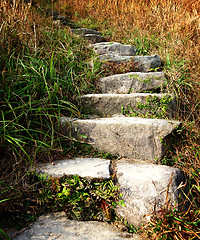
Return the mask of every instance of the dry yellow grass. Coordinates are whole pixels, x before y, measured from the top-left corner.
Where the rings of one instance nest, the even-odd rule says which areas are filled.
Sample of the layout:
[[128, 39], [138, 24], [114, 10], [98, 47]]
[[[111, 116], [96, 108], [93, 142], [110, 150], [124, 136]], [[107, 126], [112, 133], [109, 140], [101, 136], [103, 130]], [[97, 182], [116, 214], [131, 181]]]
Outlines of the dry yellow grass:
[[43, 17], [38, 13], [36, 11], [32, 11], [31, 4], [27, 4], [27, 1], [23, 0], [16, 0], [12, 1], [8, 0], [3, 0], [5, 1], [0, 1], [0, 54], [6, 53], [9, 55], [11, 52], [15, 52], [16, 54], [21, 53], [23, 54], [23, 49], [27, 46], [35, 51], [38, 46], [40, 41], [42, 41], [43, 37], [41, 33], [42, 29], [47, 28], [51, 23], [47, 20], [45, 16]]
[[[199, 94], [200, 90], [199, 84], [200, 70], [200, 45], [199, 41], [200, 33], [200, 1], [174, 0], [98, 0], [57, 0], [54, 5], [59, 11], [69, 15], [76, 21], [85, 18], [90, 18], [98, 29], [104, 31], [105, 25], [113, 31], [109, 40], [129, 43], [135, 45], [137, 39], [141, 39], [141, 43], [148, 40], [150, 44], [149, 54], [159, 54], [166, 66], [165, 70], [169, 77], [173, 86], [173, 90], [177, 93], [181, 103], [179, 114], [179, 119], [199, 122], [198, 115]], [[185, 70], [185, 78], [182, 77]]]

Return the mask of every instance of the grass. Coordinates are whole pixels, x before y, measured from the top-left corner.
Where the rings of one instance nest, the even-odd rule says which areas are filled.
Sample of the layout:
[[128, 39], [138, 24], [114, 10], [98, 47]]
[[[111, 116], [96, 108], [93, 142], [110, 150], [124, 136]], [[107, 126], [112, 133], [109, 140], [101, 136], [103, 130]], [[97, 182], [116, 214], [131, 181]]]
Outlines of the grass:
[[[94, 69], [89, 68], [87, 63], [93, 55], [82, 40], [71, 35], [69, 29], [53, 24], [50, 16], [42, 16], [40, 11], [33, 8], [22, 0], [12, 1], [7, 1], [0, 2], [0, 82], [1, 86], [0, 95], [0, 154], [1, 158], [0, 163], [1, 174], [0, 179], [0, 210], [4, 209], [16, 219], [21, 218], [21, 213], [34, 206], [34, 208], [38, 214], [35, 202], [38, 197], [37, 193], [33, 198], [30, 207], [26, 205], [30, 196], [32, 183], [26, 170], [29, 166], [37, 161], [53, 161], [74, 153], [81, 146], [63, 138], [57, 133], [55, 126], [60, 116], [82, 117], [76, 101], [76, 95], [94, 92], [96, 81], [101, 73], [105, 76], [111, 73], [121, 73], [135, 70], [135, 65], [123, 65], [119, 68], [111, 64], [104, 66], [98, 66]], [[199, 115], [200, 109], [200, 86], [199, 82], [200, 64], [199, 23], [200, 1], [172, 0], [159, 1], [133, 0], [71, 0], [41, 1], [37, 0], [33, 3], [47, 5], [52, 8], [69, 17], [79, 25], [101, 31], [108, 41], [115, 41], [135, 45], [139, 50], [140, 54], [159, 54], [164, 64], [164, 70], [168, 78], [167, 91], [175, 94], [178, 100], [178, 109], [177, 120], [183, 121], [183, 126], [180, 130], [179, 144], [175, 145], [175, 151], [169, 151], [162, 163], [172, 162], [187, 174], [189, 181], [189, 189], [188, 200], [191, 206], [186, 214], [171, 211], [167, 206], [163, 207], [162, 214], [155, 214], [150, 224], [142, 229], [151, 239], [198, 239], [199, 235], [200, 201], [199, 171], [200, 167]], [[65, 197], [62, 186], [56, 194], [52, 192], [52, 185], [46, 180], [37, 179], [36, 183], [47, 184], [51, 194], [44, 199], [54, 203], [55, 199]], [[17, 208], [17, 203], [24, 198], [22, 210]], [[24, 216], [25, 221], [29, 222], [35, 214]], [[89, 147], [84, 145], [86, 155], [92, 153]], [[102, 208], [107, 213], [107, 205], [103, 203]], [[125, 227], [133, 231], [130, 225]], [[9, 204], [16, 201], [16, 205]], [[16, 208], [17, 216], [14, 213]], [[57, 198], [52, 198], [53, 194]]]
[[11, 202], [21, 198], [26, 188], [27, 180], [27, 175], [26, 170], [37, 161], [52, 161], [63, 157], [66, 148], [70, 148], [71, 144], [69, 140], [61, 137], [57, 132], [55, 128], [59, 118], [63, 115], [71, 117], [82, 117], [77, 106], [76, 96], [94, 90], [94, 84], [98, 75], [88, 66], [87, 61], [93, 54], [86, 46], [84, 42], [76, 37], [72, 36], [68, 28], [63, 28], [56, 26], [52, 26], [50, 19], [43, 16], [36, 10], [32, 9], [22, 1], [6, 1], [0, 5], [1, 14], [0, 23], [0, 33], [1, 37], [0, 44], [0, 60], [1, 64], [0, 69], [0, 82], [1, 86], [0, 95], [0, 153], [1, 157], [0, 164], [1, 173], [0, 178], [0, 187], [1, 199], [0, 210], [5, 209], [12, 212]]

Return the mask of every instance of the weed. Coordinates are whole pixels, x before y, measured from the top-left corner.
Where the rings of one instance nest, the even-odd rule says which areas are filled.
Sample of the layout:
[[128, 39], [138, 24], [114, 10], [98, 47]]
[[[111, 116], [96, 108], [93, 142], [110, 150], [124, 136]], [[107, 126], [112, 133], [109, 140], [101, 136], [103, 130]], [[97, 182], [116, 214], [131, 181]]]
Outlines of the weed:
[[71, 219], [87, 220], [114, 221], [115, 217], [114, 209], [118, 200], [118, 187], [114, 186], [112, 180], [95, 179], [93, 180], [82, 178], [76, 175], [74, 176], [64, 176], [60, 178], [50, 178], [44, 175], [41, 175], [30, 173], [27, 179], [27, 189], [23, 189], [17, 199], [10, 199], [9, 204], [16, 210], [7, 215], [6, 211], [1, 211], [0, 215], [1, 217], [1, 226], [5, 225], [18, 223], [18, 227], [25, 225], [36, 218], [40, 214], [47, 211], [66, 211], [67, 217]]
[[136, 116], [148, 118], [163, 118], [168, 119], [166, 118], [171, 117], [172, 113], [168, 110], [170, 104], [173, 98], [174, 97], [166, 95], [161, 98], [158, 98], [158, 97], [154, 95], [155, 96], [146, 97], [145, 102], [146, 103], [137, 102], [136, 108], [133, 109], [130, 105], [128, 108], [126, 108], [122, 106], [121, 109], [122, 114], [132, 117]]
[[172, 210], [168, 210], [164, 208], [158, 213], [154, 215], [148, 227], [146, 225], [148, 236], [152, 239], [200, 239], [200, 227], [199, 229], [200, 223], [199, 219], [200, 215], [200, 211], [191, 212], [188, 214], [173, 212]]

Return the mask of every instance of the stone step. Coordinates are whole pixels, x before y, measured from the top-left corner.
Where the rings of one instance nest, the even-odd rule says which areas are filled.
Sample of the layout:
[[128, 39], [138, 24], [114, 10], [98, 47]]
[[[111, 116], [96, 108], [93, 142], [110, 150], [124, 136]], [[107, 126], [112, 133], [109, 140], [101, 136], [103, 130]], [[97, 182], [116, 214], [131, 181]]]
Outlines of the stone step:
[[161, 67], [161, 60], [159, 56], [158, 55], [146, 56], [122, 56], [115, 54], [102, 54], [97, 57], [98, 60], [104, 62], [108, 62], [121, 63], [126, 62], [124, 63], [131, 61], [135, 63], [137, 70], [143, 72], [147, 72], [151, 70], [158, 69]]
[[167, 143], [171, 133], [181, 124], [177, 121], [172, 121], [160, 119], [152, 119], [132, 117], [122, 117], [106, 118], [96, 119], [82, 120], [69, 118], [65, 117], [61, 117], [59, 124], [59, 131], [68, 137], [70, 136], [74, 138], [88, 143], [92, 145], [97, 149], [101, 151], [113, 154], [118, 154], [125, 157], [129, 157], [142, 160], [149, 162], [155, 163], [156, 161], [161, 159], [165, 152]]
[[110, 174], [109, 170], [110, 166], [110, 160], [103, 159], [97, 158], [76, 158], [72, 159], [67, 159], [59, 161], [54, 161], [53, 165], [50, 163], [44, 163], [38, 164], [34, 167], [31, 168], [30, 171], [35, 171], [39, 174], [45, 174], [49, 177], [56, 177], [60, 178], [64, 175], [78, 175], [82, 177], [89, 178], [101, 178], [106, 179], [110, 178]]
[[96, 43], [105, 42], [105, 38], [102, 36], [95, 34], [86, 34], [81, 36], [86, 40], [91, 41], [89, 42]]
[[165, 204], [169, 204], [172, 208], [186, 210], [188, 205], [184, 201], [186, 195], [183, 194], [184, 191], [187, 195], [187, 189], [184, 185], [186, 182], [184, 175], [180, 170], [181, 169], [160, 165], [136, 163], [125, 161], [116, 161], [116, 174], [117, 182], [120, 188], [120, 192], [125, 203], [125, 207], [117, 207], [117, 214], [127, 220], [129, 224], [132, 224], [136, 227], [140, 227], [144, 224], [147, 223], [156, 211], [160, 211]]
[[79, 28], [77, 29], [71, 29], [71, 32], [74, 34], [79, 35], [85, 39], [88, 40], [93, 43], [99, 43], [104, 42], [106, 41], [104, 37], [99, 34], [101, 33], [95, 30], [84, 28]]
[[135, 72], [131, 72], [129, 73], [112, 75], [112, 76], [101, 78], [99, 80], [99, 87], [101, 92], [104, 93], [117, 93], [126, 94], [136, 92], [141, 92], [150, 91], [161, 88], [162, 87], [166, 84], [166, 78], [164, 72], [155, 72], [143, 73]]
[[186, 180], [182, 172], [177, 168], [152, 164], [146, 164], [145, 162], [137, 161], [130, 159], [123, 159], [112, 161], [104, 159], [94, 158], [76, 158], [72, 159], [68, 159], [54, 162], [54, 164], [48, 163], [39, 164], [30, 170], [35, 171], [39, 174], [44, 174], [50, 177], [60, 178], [64, 175], [77, 175], [91, 179], [98, 178], [109, 179], [114, 172], [115, 185], [119, 186], [120, 192], [122, 194], [122, 198], [124, 202], [124, 206], [118, 205], [116, 209], [115, 209], [118, 216], [138, 228], [149, 221], [154, 212], [161, 210], [163, 206], [167, 203], [173, 208], [186, 210], [187, 206], [184, 202], [185, 198], [183, 193], [187, 194]]
[[93, 34], [99, 35], [101, 33], [95, 30], [84, 28], [77, 28], [75, 29], [71, 29], [71, 32], [74, 34], [78, 35]]
[[90, 94], [80, 97], [80, 103], [82, 107], [85, 114], [90, 114], [101, 117], [110, 117], [114, 115], [121, 115], [119, 114], [136, 116], [139, 115], [144, 115], [147, 117], [153, 116], [162, 118], [166, 117], [171, 118], [175, 115], [176, 103], [175, 99], [172, 95], [166, 94], [161, 94], [139, 93], [133, 93], [131, 94]]
[[102, 55], [105, 54], [112, 54], [122, 56], [132, 56], [136, 55], [137, 49], [133, 46], [129, 45], [125, 45], [115, 42], [105, 42], [101, 43], [97, 43], [92, 45], [93, 48], [96, 54]]
[[40, 216], [38, 220], [27, 229], [27, 227], [25, 231], [19, 233], [13, 240], [43, 240], [41, 239], [48, 240], [107, 240], [138, 240], [143, 239], [137, 234], [130, 234], [126, 232], [121, 231], [114, 226], [110, 224], [104, 222], [90, 221], [83, 221], [71, 220], [67, 219], [65, 212], [58, 212], [56, 213], [50, 213]]

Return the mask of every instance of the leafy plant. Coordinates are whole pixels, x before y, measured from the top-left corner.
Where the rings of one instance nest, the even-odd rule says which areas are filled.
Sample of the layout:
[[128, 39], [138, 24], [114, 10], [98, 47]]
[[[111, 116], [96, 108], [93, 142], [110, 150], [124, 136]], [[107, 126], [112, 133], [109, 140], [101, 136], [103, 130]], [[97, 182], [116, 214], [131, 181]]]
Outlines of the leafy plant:
[[112, 180], [96, 179], [92, 180], [80, 177], [76, 175], [74, 176], [64, 176], [61, 178], [50, 178], [45, 175], [40, 175], [33, 173], [29, 173], [27, 181], [28, 189], [21, 191], [20, 196], [16, 199], [10, 199], [9, 203], [11, 207], [15, 209], [13, 213], [6, 216], [6, 211], [0, 213], [1, 219], [1, 225], [10, 224], [9, 218], [13, 218], [11, 224], [18, 222], [19, 227], [32, 221], [39, 215], [47, 211], [66, 211], [67, 216], [71, 219], [88, 220], [97, 220], [110, 222], [115, 220], [115, 214], [114, 209], [116, 206], [119, 198], [118, 187], [114, 186]]
[[146, 97], [146, 102], [144, 103], [138, 102], [136, 106], [136, 107], [138, 110], [133, 109], [130, 105], [128, 108], [126, 108], [122, 106], [121, 109], [122, 114], [132, 117], [134, 116], [138, 116], [148, 118], [168, 118], [171, 114], [168, 109], [169, 107], [169, 105], [173, 98], [172, 96], [168, 96], [166, 95], [161, 98], [158, 98], [158, 97], [154, 95], [153, 97]]

